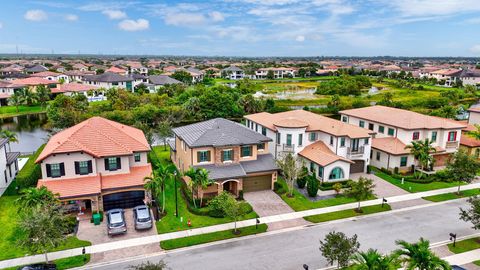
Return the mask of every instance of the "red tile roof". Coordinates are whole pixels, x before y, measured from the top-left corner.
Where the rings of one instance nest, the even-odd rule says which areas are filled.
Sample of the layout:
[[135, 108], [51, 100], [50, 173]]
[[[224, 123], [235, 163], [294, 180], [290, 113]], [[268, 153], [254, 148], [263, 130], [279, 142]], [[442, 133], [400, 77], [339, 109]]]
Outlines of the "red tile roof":
[[102, 190], [124, 188], [129, 187], [140, 186], [144, 186], [144, 178], [151, 175], [152, 171], [151, 165], [150, 164], [143, 166], [130, 167], [130, 173], [126, 174], [122, 174], [102, 175], [101, 182], [101, 186]]
[[45, 72], [39, 72], [31, 75], [31, 77], [48, 77], [50, 76], [55, 77], [63, 74], [55, 72], [47, 71], [43, 71]]
[[11, 83], [12, 85], [21, 86], [30, 86], [43, 85], [58, 84], [58, 82], [57, 81], [49, 80], [43, 78], [33, 77], [28, 77], [30, 78], [18, 79], [12, 80]]
[[91, 90], [94, 90], [99, 88], [98, 86], [82, 84], [78, 83], [67, 83], [65, 84], [58, 84], [56, 88], [52, 88], [51, 91], [52, 93], [56, 93], [75, 92], [83, 92]]
[[322, 166], [326, 166], [336, 161], [343, 161], [349, 163], [355, 163], [347, 159], [339, 156], [329, 149], [327, 145], [322, 141], [318, 141], [305, 147], [302, 151], [297, 154], [308, 159]]
[[374, 148], [383, 152], [395, 155], [400, 155], [407, 154], [411, 153], [409, 149], [405, 149], [406, 145], [401, 141], [397, 138], [391, 137], [386, 137], [382, 138], [374, 138], [372, 141], [372, 148]]
[[55, 194], [59, 194], [60, 199], [77, 197], [91, 195], [97, 195], [101, 193], [101, 182], [99, 174], [98, 176], [92, 176], [75, 178], [67, 179], [40, 179], [37, 184], [37, 187], [45, 186], [49, 190]]
[[145, 151], [149, 151], [150, 147], [143, 132], [139, 129], [128, 126], [100, 117], [93, 117], [65, 130], [53, 135], [36, 161], [37, 163], [49, 156], [56, 153], [85, 152], [97, 158], [108, 156], [130, 155], [136, 152]]

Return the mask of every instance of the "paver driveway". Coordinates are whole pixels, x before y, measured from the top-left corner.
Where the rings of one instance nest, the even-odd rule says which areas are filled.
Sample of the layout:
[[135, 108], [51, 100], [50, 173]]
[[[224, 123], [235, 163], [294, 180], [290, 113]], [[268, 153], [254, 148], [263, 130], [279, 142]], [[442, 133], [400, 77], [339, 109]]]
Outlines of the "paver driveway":
[[[253, 208], [256, 213], [261, 217], [282, 214], [294, 212], [294, 210], [289, 207], [276, 193], [270, 190], [265, 190], [263, 191], [249, 192], [244, 194], [244, 198]], [[268, 231], [277, 230], [292, 227], [294, 227], [311, 224], [302, 218], [297, 219], [277, 222], [268, 224]]]
[[[106, 217], [100, 225], [96, 226], [87, 219], [80, 220], [79, 229], [77, 235], [79, 239], [90, 241], [93, 244], [98, 244], [146, 236], [157, 234], [155, 224], [152, 229], [140, 231], [135, 231], [132, 209], [125, 209], [125, 217], [127, 225], [127, 233], [110, 237], [107, 233], [107, 227]], [[162, 251], [158, 243], [140, 246], [92, 254], [91, 261], [93, 263], [140, 255], [143, 254]]]

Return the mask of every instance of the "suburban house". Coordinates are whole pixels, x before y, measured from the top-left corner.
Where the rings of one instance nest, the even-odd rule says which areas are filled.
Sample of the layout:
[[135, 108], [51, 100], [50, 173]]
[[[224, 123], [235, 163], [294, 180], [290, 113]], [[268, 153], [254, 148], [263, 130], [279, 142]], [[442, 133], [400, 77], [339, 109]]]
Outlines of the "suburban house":
[[59, 83], [56, 81], [54, 81], [42, 78], [36, 77], [29, 77], [27, 78], [11, 80], [11, 87], [16, 88], [14, 89], [26, 88], [30, 88], [34, 93], [36, 90], [37, 86], [42, 85], [49, 88], [54, 88]]
[[104, 91], [106, 89], [102, 89], [97, 86], [77, 83], [66, 83], [57, 85], [57, 87], [51, 89], [51, 94], [63, 94], [69, 96], [76, 94], [82, 94], [86, 96], [89, 102], [106, 100], [106, 97]]
[[444, 166], [451, 154], [458, 150], [461, 137], [461, 130], [467, 126], [463, 123], [448, 119], [426, 115], [406, 110], [377, 105], [368, 107], [340, 111], [341, 117], [341, 121], [351, 124], [376, 132], [375, 138], [372, 141], [372, 148], [370, 164], [376, 167], [391, 169], [397, 168], [401, 171], [405, 171], [410, 170], [415, 163], [414, 158], [406, 147], [414, 141], [418, 141], [426, 139], [433, 141], [432, 146], [436, 148], [436, 152], [432, 154], [435, 160], [434, 166]]
[[[172, 129], [176, 140], [169, 141], [171, 159], [181, 172], [187, 171], [190, 167], [197, 168], [205, 168], [209, 173], [209, 178], [215, 182], [201, 191], [206, 196], [214, 196], [224, 191], [229, 191], [237, 196], [242, 192], [246, 192], [273, 189], [273, 185], [277, 178], [277, 167], [273, 157], [269, 152], [269, 143], [272, 139], [253, 131], [240, 124], [221, 118], [214, 119]], [[190, 181], [186, 177], [184, 181]]]
[[41, 72], [48, 71], [48, 70], [49, 69], [42, 65], [33, 65], [35, 66], [26, 67], [24, 70], [24, 72], [28, 74], [32, 74]]
[[279, 68], [272, 67], [268, 67], [270, 68], [261, 68], [257, 70], [255, 74], [256, 78], [261, 79], [267, 78], [268, 73], [271, 72], [273, 73], [273, 77], [274, 79], [285, 78], [291, 78], [296, 77], [297, 72], [297, 68], [277, 67]]
[[83, 80], [84, 84], [93, 85], [107, 89], [114, 88], [112, 87], [127, 89], [125, 90], [133, 91], [133, 83], [134, 79], [131, 77], [117, 74], [117, 73], [106, 72], [98, 75], [89, 75], [83, 76]]
[[144, 177], [151, 175], [152, 171], [151, 165], [147, 162], [147, 157], [150, 147], [143, 132], [138, 129], [99, 117], [93, 117], [74, 126], [64, 130], [52, 136], [36, 160], [41, 166], [42, 178], [38, 182], [37, 187], [45, 186], [54, 193], [58, 194], [60, 200], [66, 204], [74, 204], [80, 209], [85, 209], [94, 211], [101, 210], [105, 211], [115, 208], [128, 208], [143, 204], [145, 199]]
[[114, 66], [111, 67], [106, 70], [105, 69], [105, 73], [115, 73], [121, 75], [126, 75], [128, 74], [128, 70], [120, 67]]
[[10, 81], [6, 81], [0, 80], [0, 106], [7, 106], [8, 104], [8, 99], [14, 92], [17, 88], [14, 84], [13, 86]]
[[89, 75], [95, 75], [95, 72], [86, 70], [87, 71], [77, 70], [72, 70], [70, 71], [65, 71], [64, 74], [68, 76], [68, 81], [71, 82], [80, 82], [82, 81], [84, 76]]
[[222, 70], [221, 75], [222, 73], [222, 77], [232, 80], [239, 80], [244, 78], [245, 76], [245, 74], [243, 70], [236, 66], [230, 66]]
[[170, 84], [181, 84], [183, 83], [179, 81], [166, 75], [150, 75], [152, 76], [148, 76], [148, 82], [146, 85], [150, 92], [151, 93], [157, 93], [160, 88]]
[[462, 72], [462, 70], [458, 69], [439, 69], [437, 70], [431, 71], [422, 75], [421, 76], [421, 77], [434, 78], [441, 84], [447, 86], [453, 86], [459, 79]]
[[476, 104], [474, 105], [472, 105], [468, 110], [469, 114], [468, 123], [469, 124], [473, 125], [480, 124], [480, 105]]
[[65, 82], [69, 82], [69, 77], [66, 75], [65, 74], [48, 71], [43, 71], [45, 72], [39, 72], [31, 75], [31, 77], [36, 77], [41, 78], [52, 81], [59, 81], [63, 80]]
[[473, 85], [479, 87], [480, 87], [480, 70], [476, 69], [477, 70], [471, 69], [466, 69], [468, 70], [463, 70], [461, 74], [460, 73], [460, 78], [464, 86], [465, 85]]
[[474, 156], [478, 159], [480, 159], [480, 140], [477, 139], [470, 134], [469, 133], [477, 130], [476, 126], [473, 124], [467, 124], [467, 127], [462, 130], [462, 136], [460, 140], [460, 149], [464, 150], [467, 153]]
[[[1, 174], [0, 179], [0, 190], [6, 189], [14, 178], [19, 170], [18, 162], [18, 158], [20, 154], [19, 152], [11, 152], [9, 145], [9, 140], [5, 138], [0, 138], [0, 170]], [[2, 192], [0, 192], [1, 196]]]
[[276, 143], [270, 144], [269, 151], [278, 159], [287, 153], [300, 156], [305, 161], [305, 165], [322, 181], [337, 181], [349, 179], [351, 173], [358, 173], [365, 172], [370, 159], [371, 137], [372, 132], [334, 119], [303, 110], [296, 110], [273, 114], [265, 112], [245, 116], [247, 127], [272, 139]]

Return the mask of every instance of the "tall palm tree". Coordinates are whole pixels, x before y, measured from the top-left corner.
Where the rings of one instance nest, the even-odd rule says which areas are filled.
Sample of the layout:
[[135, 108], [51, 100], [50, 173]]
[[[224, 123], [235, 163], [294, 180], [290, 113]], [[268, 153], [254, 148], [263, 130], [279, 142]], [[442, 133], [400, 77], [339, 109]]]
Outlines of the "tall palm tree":
[[24, 104], [31, 106], [32, 105], [37, 101], [36, 96], [31, 90], [30, 88], [22, 88], [19, 92], [19, 93]]
[[445, 261], [441, 259], [432, 252], [429, 248], [429, 241], [422, 238], [420, 238], [419, 242], [415, 243], [409, 243], [405, 241], [401, 240], [396, 241], [396, 244], [402, 248], [395, 251], [394, 253], [402, 257], [406, 265], [406, 269], [427, 270], [447, 270], [451, 269], [450, 265]]
[[409, 149], [411, 154], [415, 157], [414, 158], [418, 160], [421, 166], [422, 170], [429, 167], [430, 163], [432, 165], [434, 160], [430, 153], [435, 153], [436, 151], [435, 147], [432, 146], [433, 141], [432, 141], [427, 138], [422, 141], [412, 141], [411, 145], [407, 145], [404, 149]]
[[8, 139], [9, 152], [10, 151], [11, 151], [10, 142], [18, 143], [18, 138], [16, 133], [6, 129], [2, 129], [4, 130], [0, 130], [0, 137]]
[[165, 188], [167, 181], [174, 180], [174, 175], [176, 171], [176, 167], [172, 164], [164, 165], [160, 164], [158, 168], [155, 171], [156, 174], [158, 178], [157, 180], [159, 183], [159, 187], [162, 194], [162, 213], [164, 213], [165, 209], [166, 202], [165, 201]]
[[387, 255], [383, 255], [374, 249], [369, 249], [369, 250], [355, 254], [353, 257], [353, 261], [355, 265], [355, 269], [360, 270], [395, 270], [399, 268], [399, 263], [397, 254]]
[[148, 191], [149, 191], [153, 198], [153, 199], [157, 200], [160, 195], [160, 182], [158, 177], [154, 174], [153, 174], [150, 176], [144, 177], [144, 188]]
[[53, 205], [59, 202], [57, 194], [53, 194], [50, 190], [43, 186], [39, 188], [33, 187], [21, 190], [21, 196], [17, 200], [20, 206], [19, 210], [20, 209], [24, 210], [34, 208], [32, 207], [42, 206]]
[[15, 91], [8, 99], [8, 101], [9, 105], [17, 107], [16, 108], [16, 112], [19, 112], [19, 106], [23, 104], [23, 100], [19, 92], [20, 91]]
[[190, 182], [188, 184], [191, 190], [192, 196], [192, 200], [195, 208], [196, 208], [196, 204], [194, 196], [194, 190], [197, 190], [198, 181], [197, 180], [197, 172], [195, 168], [191, 167], [184, 173], [184, 175], [189, 177], [190, 178]]
[[[197, 184], [198, 182], [197, 189], [197, 194], [199, 193], [198, 190], [198, 189], [202, 188], [203, 189], [207, 188], [212, 182], [210, 178], [209, 177], [209, 171], [203, 168], [197, 168], [196, 172], [197, 178]], [[202, 191], [200, 198], [200, 207], [202, 206], [203, 200], [203, 193]]]

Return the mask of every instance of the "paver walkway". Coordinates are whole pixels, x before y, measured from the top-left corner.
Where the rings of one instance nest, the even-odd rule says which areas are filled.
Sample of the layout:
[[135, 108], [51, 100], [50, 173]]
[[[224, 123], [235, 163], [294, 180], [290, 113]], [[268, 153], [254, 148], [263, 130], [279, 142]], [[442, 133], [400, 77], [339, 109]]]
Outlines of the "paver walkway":
[[[233, 229], [235, 224], [232, 222], [212, 226], [188, 230], [136, 238], [94, 245], [86, 247], [86, 252], [90, 254], [96, 253], [157, 243], [161, 241], [202, 234]], [[313, 209], [302, 211], [263, 217], [259, 218], [261, 223], [270, 223], [301, 218], [308, 216], [315, 215], [356, 208], [357, 202], [329, 207]], [[408, 194], [390, 197], [387, 198], [389, 203], [401, 202], [411, 200], [419, 199], [423, 197], [456, 192], [458, 187], [449, 188]], [[28, 256], [7, 260], [0, 261], [0, 269], [44, 261], [44, 255]], [[53, 260], [70, 257], [82, 254], [82, 248], [65, 250], [49, 253], [49, 258]], [[480, 250], [471, 254], [463, 253], [473, 259], [469, 261], [462, 260], [457, 257], [452, 257], [454, 264], [461, 265], [480, 259]], [[256, 225], [256, 219], [251, 219], [237, 222], [237, 227], [239, 228]], [[381, 204], [381, 198], [362, 202], [362, 206], [368, 206]], [[462, 186], [462, 190], [476, 189], [480, 188], [480, 182], [473, 184]], [[388, 214], [388, 212], [378, 213], [381, 214]], [[440, 203], [431, 203], [435, 205]]]
[[[244, 198], [253, 208], [256, 213], [261, 217], [263, 217], [291, 213], [295, 211], [286, 203], [274, 192], [270, 190], [265, 190], [263, 191], [250, 192], [244, 194]], [[297, 218], [299, 219], [295, 219], [280, 221], [278, 222], [268, 223], [268, 231], [277, 230], [292, 227], [294, 227], [311, 224], [302, 218]]]

